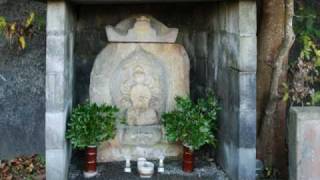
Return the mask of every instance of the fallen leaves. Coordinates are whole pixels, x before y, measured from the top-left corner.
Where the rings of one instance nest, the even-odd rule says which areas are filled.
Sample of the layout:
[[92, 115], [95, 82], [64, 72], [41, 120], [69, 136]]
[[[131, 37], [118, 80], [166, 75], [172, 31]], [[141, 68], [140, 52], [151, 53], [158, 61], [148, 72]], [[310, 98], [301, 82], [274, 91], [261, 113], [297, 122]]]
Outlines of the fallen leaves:
[[20, 47], [21, 49], [25, 49], [26, 47], [26, 42], [24, 36], [20, 36], [18, 40], [19, 42]]
[[36, 155], [32, 155], [34, 156], [26, 157], [18, 157], [15, 159], [7, 161], [2, 161], [0, 164], [0, 179], [3, 180], [44, 180], [45, 178], [45, 164], [44, 159], [42, 156]]
[[36, 16], [34, 12], [30, 12], [29, 16], [24, 20], [19, 20], [11, 22], [7, 22], [6, 18], [2, 16], [0, 16], [0, 35], [4, 34], [6, 38], [9, 42], [10, 46], [15, 43], [16, 44], [18, 44], [19, 49], [22, 50], [26, 48], [27, 46], [27, 38], [31, 39], [31, 38], [35, 31], [34, 23]]

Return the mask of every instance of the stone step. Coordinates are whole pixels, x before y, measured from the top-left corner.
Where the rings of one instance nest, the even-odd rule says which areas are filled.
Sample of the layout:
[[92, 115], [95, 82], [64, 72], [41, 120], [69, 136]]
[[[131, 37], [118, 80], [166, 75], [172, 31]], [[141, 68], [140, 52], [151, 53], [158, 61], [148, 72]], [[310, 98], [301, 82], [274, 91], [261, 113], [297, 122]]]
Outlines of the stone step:
[[97, 154], [99, 155], [97, 156], [98, 162], [122, 161], [125, 160], [126, 156], [130, 157], [130, 159], [136, 160], [141, 157], [145, 157], [149, 159], [159, 159], [159, 157], [163, 156], [173, 158], [181, 157], [182, 153], [182, 146], [177, 144], [161, 143], [156, 144], [151, 146], [149, 145], [144, 146], [130, 145], [123, 145], [119, 147], [113, 147], [113, 148], [106, 151], [102, 150], [102, 152]]

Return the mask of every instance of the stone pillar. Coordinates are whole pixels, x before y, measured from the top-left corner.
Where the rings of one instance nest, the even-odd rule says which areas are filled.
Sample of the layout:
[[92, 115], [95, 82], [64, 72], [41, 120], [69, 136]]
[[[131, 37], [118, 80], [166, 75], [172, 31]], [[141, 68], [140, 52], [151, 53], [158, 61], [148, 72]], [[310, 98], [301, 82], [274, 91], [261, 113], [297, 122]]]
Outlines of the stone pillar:
[[289, 157], [289, 174], [290, 180], [316, 180], [320, 179], [320, 173], [319, 169], [320, 165], [320, 107], [290, 107], [290, 118], [288, 124], [288, 135]]
[[74, 35], [73, 30], [73, 15], [72, 10], [65, 1], [48, 1], [47, 14], [47, 34], [46, 67], [46, 123], [45, 127], [46, 139], [46, 180], [60, 180], [67, 179], [68, 167], [70, 156], [70, 148], [65, 138], [67, 118], [72, 107], [73, 91], [73, 39]]
[[256, 14], [256, 1], [240, 1], [238, 2], [222, 2], [214, 9], [213, 22], [213, 55], [215, 72], [214, 79], [216, 86], [216, 92], [222, 101], [222, 111], [220, 115], [219, 143], [218, 158], [219, 163], [232, 179], [247, 180], [255, 179], [256, 145], [256, 65], [257, 61]]

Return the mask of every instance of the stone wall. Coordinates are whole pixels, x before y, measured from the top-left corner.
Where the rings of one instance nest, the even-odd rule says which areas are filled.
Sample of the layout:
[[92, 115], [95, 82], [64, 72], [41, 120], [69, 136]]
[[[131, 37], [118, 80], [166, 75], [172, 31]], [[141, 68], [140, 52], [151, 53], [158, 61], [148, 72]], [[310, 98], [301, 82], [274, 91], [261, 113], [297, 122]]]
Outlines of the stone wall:
[[[1, 134], [0, 141], [0, 159], [9, 159], [18, 155], [30, 155], [35, 153], [44, 154], [45, 147], [44, 132], [45, 98], [45, 48], [46, 44], [45, 37], [45, 28], [38, 29], [31, 40], [27, 39], [27, 48], [22, 51], [17, 50], [16, 46], [10, 46], [7, 40], [0, 36], [0, 130]], [[21, 20], [27, 17], [29, 12], [33, 11], [45, 21], [46, 4], [30, 0], [15, 0], [8, 1], [0, 0], [0, 16], [4, 16], [8, 21]]]
[[256, 152], [255, 148], [256, 144], [256, 61], [257, 54], [256, 39], [256, 7], [255, 2], [249, 1], [242, 1], [240, 2], [227, 3], [221, 2], [216, 4], [210, 12], [207, 31], [203, 31], [197, 34], [192, 41], [194, 43], [188, 43], [185, 45], [193, 44], [195, 48], [189, 48], [194, 61], [193, 68], [194, 82], [191, 88], [192, 94], [195, 97], [204, 93], [206, 89], [214, 89], [220, 100], [222, 107], [219, 120], [219, 149], [217, 155], [219, 163], [228, 173], [234, 179], [254, 179], [255, 159]]
[[[222, 110], [220, 115], [219, 138], [220, 142], [218, 156], [219, 163], [233, 179], [255, 179], [256, 138], [256, 59], [257, 55], [256, 36], [256, 6], [255, 2], [249, 1], [241, 1], [230, 3], [221, 3], [212, 11], [214, 12], [212, 20], [213, 24], [213, 38], [208, 40], [213, 42], [211, 47], [209, 47], [209, 66], [206, 67], [212, 71], [210, 78], [214, 78], [213, 85], [216, 90], [217, 95], [221, 98]], [[206, 82], [212, 82], [210, 79]]]

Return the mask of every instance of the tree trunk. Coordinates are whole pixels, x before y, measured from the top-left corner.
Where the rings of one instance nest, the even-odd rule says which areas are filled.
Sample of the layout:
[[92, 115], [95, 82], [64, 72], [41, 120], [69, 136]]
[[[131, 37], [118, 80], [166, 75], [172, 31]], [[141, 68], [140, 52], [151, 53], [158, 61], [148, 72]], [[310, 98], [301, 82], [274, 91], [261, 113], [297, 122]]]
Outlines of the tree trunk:
[[276, 164], [281, 169], [286, 167], [286, 158], [287, 156], [285, 140], [285, 135], [286, 103], [282, 102], [279, 97], [279, 89], [282, 83], [286, 81], [287, 67], [286, 69], [288, 53], [294, 41], [294, 34], [292, 30], [293, 6], [293, 0], [263, 0], [261, 6], [261, 16], [262, 18], [260, 22], [258, 67], [257, 82], [258, 87], [257, 92], [257, 108], [258, 128], [257, 157], [263, 160], [266, 166], [270, 166], [275, 167]]
[[284, 0], [262, 0], [259, 8], [260, 12], [259, 26], [258, 33], [258, 51], [257, 84], [257, 129], [258, 133], [257, 146], [257, 158], [264, 160], [265, 155], [272, 153], [273, 149], [273, 144], [267, 144], [262, 137], [268, 137], [272, 140], [274, 136], [273, 127], [273, 121], [268, 124], [264, 124], [264, 126], [269, 126], [262, 129], [269, 129], [272, 131], [262, 131], [261, 123], [264, 113], [268, 99], [270, 88], [272, 69], [272, 65], [276, 56], [277, 50], [281, 44], [284, 32], [283, 23], [284, 25], [284, 13], [285, 15]]

